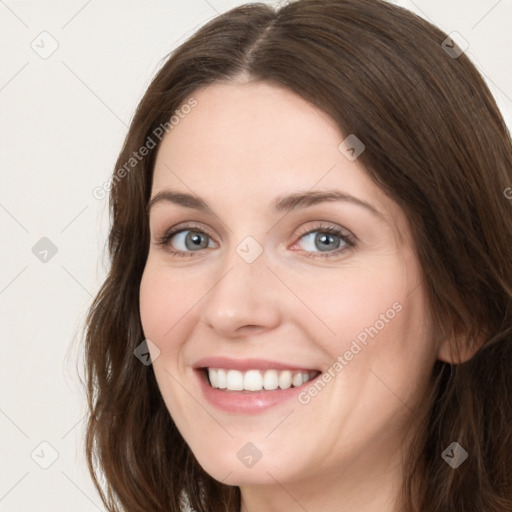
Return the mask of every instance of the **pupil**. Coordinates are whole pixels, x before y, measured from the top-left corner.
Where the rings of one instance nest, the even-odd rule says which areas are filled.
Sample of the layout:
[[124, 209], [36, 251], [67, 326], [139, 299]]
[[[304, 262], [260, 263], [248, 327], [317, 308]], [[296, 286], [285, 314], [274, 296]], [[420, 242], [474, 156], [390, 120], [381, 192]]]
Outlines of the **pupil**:
[[325, 234], [321, 234], [317, 235], [316, 240], [317, 243], [324, 244], [331, 243], [331, 246], [327, 245], [326, 247], [325, 245], [323, 249], [321, 245], [320, 246], [320, 250], [331, 249], [332, 247], [333, 239], [333, 235], [323, 233]]
[[[198, 247], [201, 245], [201, 234], [196, 232], [197, 233], [191, 232], [188, 238], [188, 239], [192, 241], [193, 246], [197, 248]], [[186, 247], [189, 248], [191, 247]]]

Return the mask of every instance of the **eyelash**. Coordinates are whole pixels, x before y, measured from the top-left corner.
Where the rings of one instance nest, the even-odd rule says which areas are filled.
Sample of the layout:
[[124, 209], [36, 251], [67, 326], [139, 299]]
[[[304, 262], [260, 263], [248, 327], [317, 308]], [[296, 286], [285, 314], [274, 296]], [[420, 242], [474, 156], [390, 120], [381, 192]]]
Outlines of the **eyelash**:
[[[337, 256], [356, 245], [355, 237], [340, 228], [323, 225], [312, 228], [306, 229], [302, 232], [298, 234], [298, 241], [307, 235], [316, 232], [326, 233], [338, 236], [345, 245], [345, 246], [334, 251], [330, 252], [310, 252], [306, 251], [306, 256], [312, 258], [328, 258]], [[199, 251], [182, 251], [171, 249], [169, 243], [173, 236], [185, 231], [191, 231], [205, 235], [211, 239], [211, 237], [199, 227], [195, 225], [185, 225], [177, 229], [171, 229], [164, 233], [154, 244], [166, 247], [167, 252], [176, 257], [185, 257], [192, 256]]]

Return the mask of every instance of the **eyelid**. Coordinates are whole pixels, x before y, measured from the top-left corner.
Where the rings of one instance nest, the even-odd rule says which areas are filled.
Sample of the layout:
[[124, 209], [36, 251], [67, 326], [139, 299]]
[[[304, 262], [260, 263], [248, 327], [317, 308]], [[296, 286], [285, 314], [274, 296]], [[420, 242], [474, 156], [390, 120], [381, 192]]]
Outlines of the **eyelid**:
[[176, 235], [181, 232], [189, 230], [193, 231], [197, 231], [205, 234], [214, 241], [215, 237], [211, 235], [208, 229], [198, 223], [192, 222], [185, 222], [174, 225], [164, 230], [163, 234], [157, 237], [159, 243], [166, 239], [167, 237]]
[[341, 232], [345, 237], [350, 239], [354, 241], [358, 241], [358, 239], [351, 231], [344, 227], [340, 225], [334, 224], [328, 221], [315, 221], [321, 223], [313, 226], [305, 227], [298, 232], [295, 236], [299, 239], [305, 235], [317, 231], [328, 231], [332, 230]]
[[[306, 257], [313, 259], [318, 258], [326, 260], [330, 258], [335, 258], [340, 256], [357, 245], [358, 239], [351, 231], [339, 225], [334, 225], [322, 223], [322, 224], [308, 227], [300, 231], [296, 236], [296, 241], [291, 245], [293, 246], [299, 243], [302, 238], [313, 233], [318, 232], [333, 234], [341, 239], [345, 246], [331, 251], [304, 251]], [[324, 221], [316, 221], [319, 222], [326, 222]]]
[[[341, 238], [345, 245], [345, 247], [331, 251], [304, 251], [307, 257], [314, 258], [320, 257], [325, 259], [338, 256], [347, 250], [353, 248], [358, 240], [356, 236], [348, 229], [336, 224], [334, 225], [327, 221], [310, 221], [318, 224], [302, 228], [299, 232], [294, 235], [294, 242], [290, 245], [295, 246], [301, 239], [307, 235], [318, 231], [333, 234]], [[173, 237], [185, 231], [196, 231], [205, 235], [216, 244], [215, 238], [202, 226], [192, 221], [178, 224], [167, 229], [157, 240], [156, 245], [168, 246]], [[193, 256], [197, 253], [202, 253], [206, 248], [201, 249], [197, 251], [185, 251], [166, 248], [167, 252], [177, 257], [188, 256]]]

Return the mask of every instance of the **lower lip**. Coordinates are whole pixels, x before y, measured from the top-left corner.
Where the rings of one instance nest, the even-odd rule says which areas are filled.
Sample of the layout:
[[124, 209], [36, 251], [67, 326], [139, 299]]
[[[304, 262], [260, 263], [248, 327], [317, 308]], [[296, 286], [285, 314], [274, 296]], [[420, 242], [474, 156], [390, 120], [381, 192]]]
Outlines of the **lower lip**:
[[228, 412], [246, 414], [255, 414], [266, 411], [271, 408], [284, 403], [294, 398], [304, 389], [312, 384], [319, 376], [297, 387], [292, 387], [285, 390], [253, 391], [230, 391], [214, 388], [209, 384], [206, 374], [204, 370], [196, 370], [202, 391], [207, 401], [219, 409]]

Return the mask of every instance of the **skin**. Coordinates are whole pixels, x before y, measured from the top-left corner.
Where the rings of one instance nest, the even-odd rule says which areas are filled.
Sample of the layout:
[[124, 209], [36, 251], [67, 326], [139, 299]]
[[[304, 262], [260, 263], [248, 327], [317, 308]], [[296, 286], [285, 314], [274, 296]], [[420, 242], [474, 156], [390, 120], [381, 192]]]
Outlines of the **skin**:
[[[140, 287], [140, 311], [144, 334], [159, 350], [152, 349], [154, 371], [168, 411], [201, 465], [216, 480], [242, 487], [243, 511], [398, 512], [396, 501], [402, 479], [401, 458], [429, 390], [432, 365], [447, 347], [431, 341], [429, 317], [421, 272], [404, 212], [369, 178], [359, 160], [351, 161], [337, 149], [344, 136], [328, 116], [291, 91], [268, 83], [216, 83], [193, 93], [199, 104], [166, 135], [157, 154], [151, 196], [168, 189], [202, 197], [211, 210], [202, 212], [161, 200], [150, 211], [151, 245]], [[403, 307], [306, 406], [293, 399], [259, 414], [246, 415], [220, 411], [204, 399], [192, 366], [198, 359], [209, 356], [267, 359], [327, 371], [363, 329], [373, 326], [395, 302]], [[269, 206], [276, 197], [300, 191], [319, 191], [333, 188], [371, 204], [381, 215], [348, 201], [330, 201], [284, 213], [274, 213]], [[314, 237], [323, 225], [345, 228], [357, 238], [355, 246], [326, 259]], [[187, 249], [182, 235], [176, 235], [167, 247], [155, 243], [169, 228], [193, 221], [192, 230], [205, 232], [205, 249]], [[264, 249], [252, 264], [242, 260], [235, 248], [249, 235]], [[263, 457], [249, 469], [236, 456], [247, 442], [254, 443]], [[168, 249], [189, 251], [183, 258], [172, 255]], [[333, 253], [344, 243], [334, 235]]]

